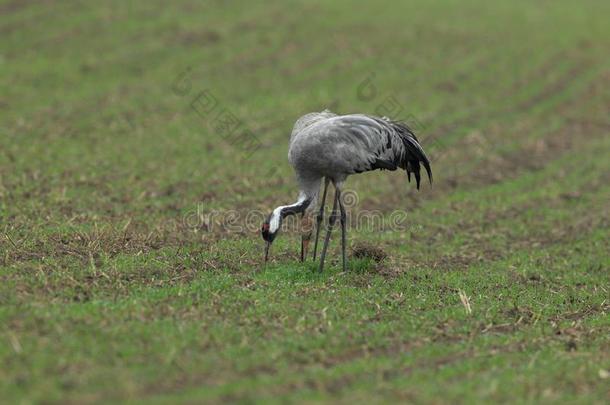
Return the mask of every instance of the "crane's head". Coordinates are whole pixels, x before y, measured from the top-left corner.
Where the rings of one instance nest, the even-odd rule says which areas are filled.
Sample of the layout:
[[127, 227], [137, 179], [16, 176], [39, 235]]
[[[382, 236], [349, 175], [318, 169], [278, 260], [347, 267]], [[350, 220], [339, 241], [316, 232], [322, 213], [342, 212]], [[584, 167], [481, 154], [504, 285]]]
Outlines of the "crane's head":
[[290, 205], [280, 206], [274, 209], [268, 217], [263, 223], [261, 230], [261, 234], [266, 243], [265, 250], [265, 262], [267, 262], [270, 247], [281, 227], [282, 220], [287, 216], [299, 213], [303, 213], [312, 200], [304, 194], [301, 194], [297, 202]]
[[265, 248], [265, 262], [267, 262], [270, 247], [273, 241], [277, 235], [279, 231], [282, 219], [281, 210], [275, 209], [263, 223], [261, 229], [261, 234], [266, 243]]

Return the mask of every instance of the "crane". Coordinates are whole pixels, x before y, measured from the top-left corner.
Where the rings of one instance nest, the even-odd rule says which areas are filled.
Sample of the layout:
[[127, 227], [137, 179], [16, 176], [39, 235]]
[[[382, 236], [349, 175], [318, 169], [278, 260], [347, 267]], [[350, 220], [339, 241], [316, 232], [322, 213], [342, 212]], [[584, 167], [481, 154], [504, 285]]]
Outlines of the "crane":
[[346, 245], [346, 213], [342, 197], [343, 184], [349, 175], [380, 169], [393, 171], [399, 168], [407, 172], [409, 182], [414, 174], [417, 190], [420, 186], [420, 163], [425, 168], [430, 184], [432, 184], [432, 173], [429, 160], [413, 131], [403, 122], [387, 118], [363, 114], [338, 115], [328, 110], [310, 113], [299, 118], [294, 125], [289, 144], [288, 159], [295, 172], [299, 190], [297, 201], [291, 204], [276, 207], [262, 224], [261, 232], [265, 243], [265, 262], [268, 261], [270, 247], [279, 232], [283, 219], [291, 215], [301, 214], [303, 234], [301, 244], [301, 261], [305, 260], [311, 235], [311, 218], [318, 199], [322, 181], [324, 185], [320, 206], [316, 219], [316, 231], [313, 257], [315, 261], [328, 186], [332, 182], [335, 192], [331, 213], [328, 220], [328, 226], [320, 257], [319, 271], [323, 271], [328, 246], [332, 230], [337, 220], [340, 220], [343, 271], [347, 270]]

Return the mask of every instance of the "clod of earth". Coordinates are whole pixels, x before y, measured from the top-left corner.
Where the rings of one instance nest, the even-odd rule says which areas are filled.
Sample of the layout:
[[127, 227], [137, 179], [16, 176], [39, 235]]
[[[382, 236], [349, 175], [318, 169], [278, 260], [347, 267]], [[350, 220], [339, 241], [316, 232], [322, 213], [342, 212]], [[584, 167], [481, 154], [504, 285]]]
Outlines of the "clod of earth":
[[381, 262], [387, 258], [387, 253], [380, 247], [371, 244], [363, 243], [358, 243], [352, 248], [353, 256], [356, 258], [369, 258], [378, 263]]

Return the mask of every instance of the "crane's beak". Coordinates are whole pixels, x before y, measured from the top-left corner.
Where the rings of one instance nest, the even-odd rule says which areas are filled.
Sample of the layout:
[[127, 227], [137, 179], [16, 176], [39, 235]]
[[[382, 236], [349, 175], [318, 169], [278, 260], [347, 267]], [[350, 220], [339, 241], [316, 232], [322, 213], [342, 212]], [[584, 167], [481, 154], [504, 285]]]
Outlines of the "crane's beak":
[[269, 252], [271, 244], [270, 242], [269, 242], [265, 242], [265, 252], [264, 257], [265, 265], [268, 261]]

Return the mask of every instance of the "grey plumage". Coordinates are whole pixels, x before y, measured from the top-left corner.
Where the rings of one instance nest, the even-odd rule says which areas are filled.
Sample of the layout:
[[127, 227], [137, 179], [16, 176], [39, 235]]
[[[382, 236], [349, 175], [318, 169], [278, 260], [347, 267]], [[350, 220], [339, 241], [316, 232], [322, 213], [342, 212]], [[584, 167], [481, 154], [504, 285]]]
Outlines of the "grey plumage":
[[[341, 224], [343, 268], [346, 269], [346, 211], [342, 200], [341, 193], [343, 183], [349, 175], [375, 170], [396, 170], [400, 168], [407, 172], [409, 182], [413, 172], [418, 190], [421, 178], [421, 165], [423, 165], [432, 184], [432, 173], [429, 160], [415, 135], [406, 124], [384, 117], [380, 118], [362, 114], [339, 115], [326, 111], [306, 114], [297, 120], [291, 134], [288, 159], [295, 171], [300, 190], [298, 200], [293, 204], [276, 207], [263, 224], [261, 231], [263, 239], [266, 241], [265, 258], [267, 261], [269, 249], [279, 230], [283, 219], [288, 215], [303, 214], [303, 220], [307, 221], [306, 211], [311, 211], [317, 201], [322, 179], [326, 179], [319, 213], [316, 218], [317, 224], [313, 256], [315, 260], [328, 183], [332, 182], [336, 189], [329, 225], [320, 258], [320, 271], [322, 270], [332, 228], [338, 216]], [[311, 231], [302, 238], [301, 259], [304, 260]]]
[[309, 179], [327, 177], [341, 183], [349, 175], [378, 169], [395, 170], [399, 168], [407, 170], [409, 182], [412, 172], [415, 176], [417, 189], [420, 185], [420, 164], [424, 166], [431, 183], [432, 175], [429, 160], [414, 134], [404, 123], [362, 114], [338, 115], [327, 110], [319, 113], [311, 113], [303, 116], [296, 122], [291, 137], [288, 155], [289, 162], [294, 168], [301, 183], [308, 183]]

